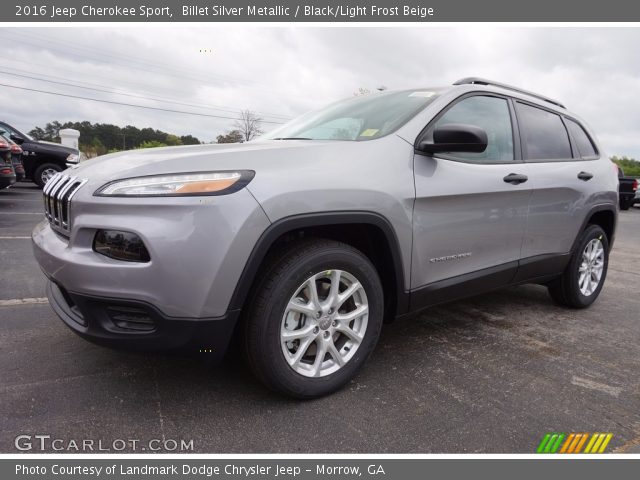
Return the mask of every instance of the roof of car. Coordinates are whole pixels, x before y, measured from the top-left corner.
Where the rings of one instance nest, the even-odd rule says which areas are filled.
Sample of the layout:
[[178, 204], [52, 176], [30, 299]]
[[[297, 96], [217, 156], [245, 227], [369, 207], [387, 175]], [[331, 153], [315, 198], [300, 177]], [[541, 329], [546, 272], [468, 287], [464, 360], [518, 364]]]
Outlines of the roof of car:
[[453, 83], [453, 85], [480, 85], [496, 87], [497, 88], [526, 95], [563, 109], [567, 109], [564, 105], [558, 101], [543, 95], [526, 90], [510, 85], [478, 77], [465, 77]]

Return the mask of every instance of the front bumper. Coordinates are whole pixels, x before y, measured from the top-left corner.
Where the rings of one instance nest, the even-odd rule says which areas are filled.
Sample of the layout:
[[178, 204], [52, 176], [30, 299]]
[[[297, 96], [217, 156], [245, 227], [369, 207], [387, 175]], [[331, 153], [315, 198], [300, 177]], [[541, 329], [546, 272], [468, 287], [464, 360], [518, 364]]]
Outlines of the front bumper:
[[[43, 272], [55, 282], [70, 291], [89, 296], [129, 299], [150, 304], [168, 317], [187, 318], [216, 318], [226, 314], [236, 285], [253, 247], [268, 224], [268, 219], [255, 200], [245, 189], [233, 194], [212, 198], [130, 199], [83, 197], [81, 189], [71, 204], [72, 226], [68, 236], [54, 231], [46, 219], [36, 226], [32, 234], [34, 255]], [[125, 231], [138, 235], [149, 252], [150, 262], [128, 262], [109, 258], [94, 251], [93, 242], [99, 229]]]
[[230, 341], [240, 311], [231, 311], [221, 317], [193, 319], [167, 317], [152, 306], [143, 302], [84, 295], [68, 291], [50, 280], [47, 285], [47, 296], [54, 311], [70, 329], [83, 338], [99, 345], [118, 349], [144, 351], [178, 351], [187, 353], [206, 354], [206, 358], [214, 362], [221, 360]]

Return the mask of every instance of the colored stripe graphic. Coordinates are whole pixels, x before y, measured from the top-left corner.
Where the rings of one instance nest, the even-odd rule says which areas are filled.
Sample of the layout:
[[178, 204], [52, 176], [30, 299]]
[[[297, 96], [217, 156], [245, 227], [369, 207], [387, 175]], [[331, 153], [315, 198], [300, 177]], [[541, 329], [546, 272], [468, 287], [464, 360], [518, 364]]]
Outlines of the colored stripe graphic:
[[583, 447], [583, 446], [587, 440], [588, 436], [590, 436], [586, 433], [583, 433], [581, 439], [576, 447], [576, 449], [574, 453], [580, 453], [580, 452]]
[[[536, 450], [537, 453], [551, 454], [558, 453], [564, 454], [591, 453], [603, 453], [613, 437], [613, 433], [571, 433], [567, 434], [565, 433], [551, 432], [544, 435]], [[587, 447], [583, 450], [585, 443]]]
[[574, 439], [576, 435], [577, 434], [571, 433], [567, 438], [561, 449], [560, 453], [566, 453], [570, 444], [571, 444]]
[[544, 449], [549, 440], [551, 436], [550, 432], [549, 434], [548, 432], [543, 438], [538, 447], [536, 451], [538, 453], [543, 453], [544, 451]]
[[605, 434], [606, 436], [598, 452], [599, 453], [604, 453], [605, 450], [613, 436], [612, 433], [607, 433], [609, 434]]
[[599, 435], [600, 434], [594, 433], [588, 443], [584, 453], [590, 453], [592, 448], [594, 445]]
[[560, 433], [554, 445], [551, 447], [550, 452], [551, 453], [556, 453], [565, 437], [566, 437], [566, 434], [562, 433]]

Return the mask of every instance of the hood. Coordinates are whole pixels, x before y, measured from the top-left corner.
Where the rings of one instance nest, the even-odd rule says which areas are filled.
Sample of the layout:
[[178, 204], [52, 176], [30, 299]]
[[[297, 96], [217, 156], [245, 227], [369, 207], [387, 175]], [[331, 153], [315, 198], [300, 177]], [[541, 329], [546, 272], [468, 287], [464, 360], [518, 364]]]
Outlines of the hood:
[[358, 142], [295, 140], [280, 141], [274, 140], [266, 140], [239, 144], [220, 144], [151, 148], [114, 153], [85, 161], [73, 168], [73, 175], [94, 181], [106, 182], [114, 180], [139, 176], [223, 170], [258, 170], [266, 168], [277, 168], [277, 164], [286, 164], [290, 162], [303, 162], [310, 159], [319, 153], [345, 146], [346, 143], [362, 143]]
[[40, 140], [35, 141], [39, 144], [44, 145], [48, 147], [50, 146], [65, 152], [72, 153], [78, 153], [78, 150], [58, 143], [41, 140]]

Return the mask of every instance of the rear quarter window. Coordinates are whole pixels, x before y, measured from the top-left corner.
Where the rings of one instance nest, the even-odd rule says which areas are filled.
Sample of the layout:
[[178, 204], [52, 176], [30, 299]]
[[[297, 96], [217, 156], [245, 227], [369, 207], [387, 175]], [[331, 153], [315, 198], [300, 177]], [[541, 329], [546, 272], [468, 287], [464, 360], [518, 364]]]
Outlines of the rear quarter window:
[[571, 119], [565, 118], [567, 126], [577, 147], [579, 155], [582, 158], [596, 157], [598, 154], [591, 139], [581, 125]]

